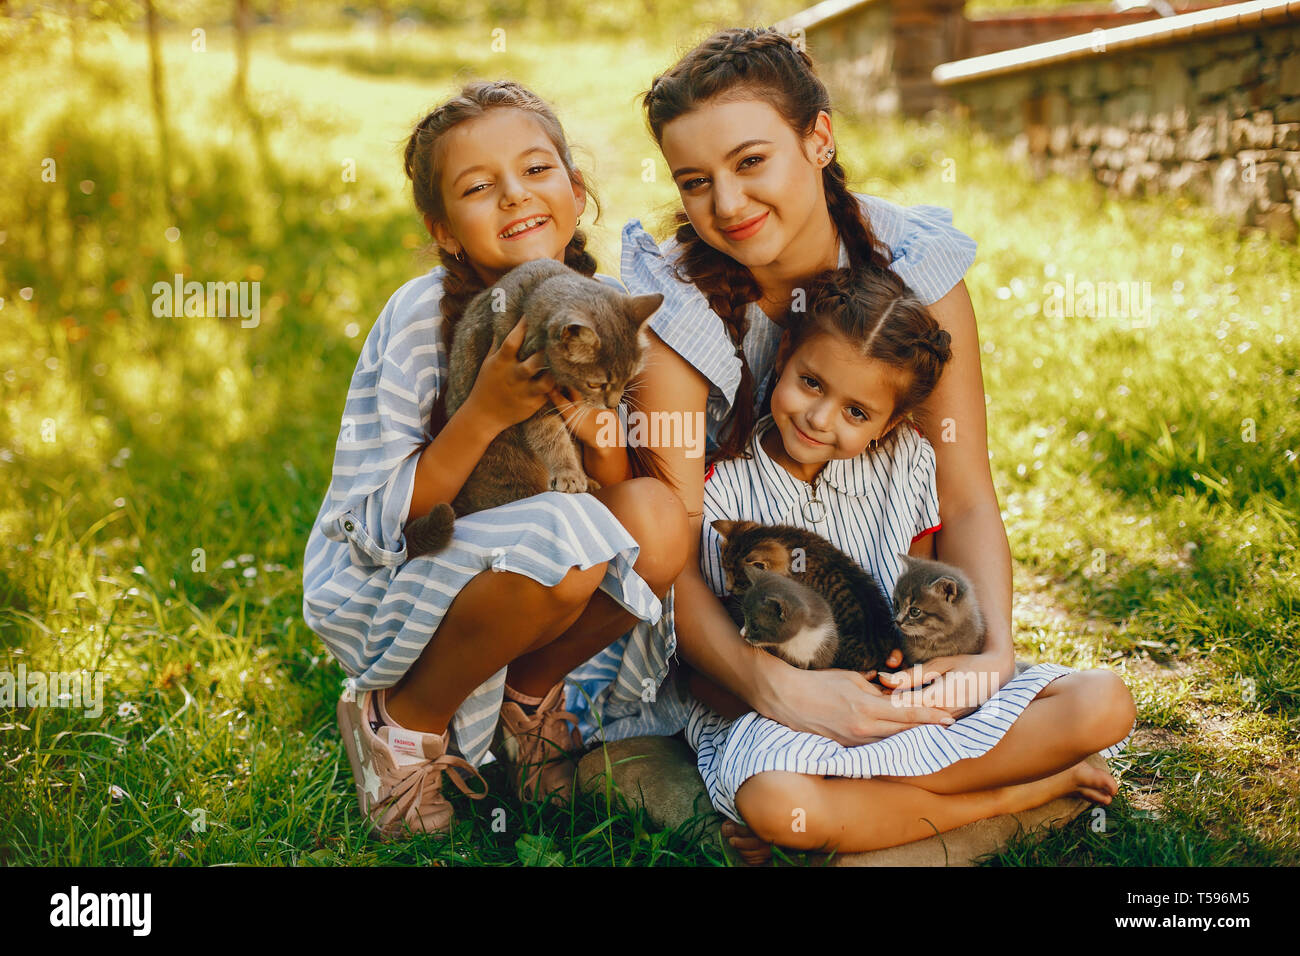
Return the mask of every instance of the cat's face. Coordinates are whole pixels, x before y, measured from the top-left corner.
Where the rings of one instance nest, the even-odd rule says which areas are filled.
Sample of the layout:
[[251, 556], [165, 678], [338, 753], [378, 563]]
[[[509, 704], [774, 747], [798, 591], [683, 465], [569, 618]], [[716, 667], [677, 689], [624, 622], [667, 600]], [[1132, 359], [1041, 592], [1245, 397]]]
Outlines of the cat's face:
[[745, 576], [748, 584], [742, 603], [745, 623], [739, 634], [751, 645], [760, 647], [777, 646], [789, 640], [797, 629], [797, 609], [780, 587], [780, 580], [775, 574], [750, 569]]
[[791, 549], [779, 541], [762, 534], [760, 525], [747, 521], [731, 521], [719, 519], [710, 524], [723, 539], [722, 554], [722, 567], [726, 588], [729, 593], [740, 595], [748, 591], [753, 571], [768, 571], [789, 576], [792, 558]]
[[896, 622], [905, 636], [919, 644], [923, 644], [943, 638], [961, 627], [968, 614], [958, 583], [953, 577], [940, 573], [928, 572], [914, 567], [901, 577], [895, 594], [896, 610]]
[[552, 317], [548, 327], [547, 355], [551, 373], [557, 385], [568, 390], [579, 401], [598, 408], [612, 409], [617, 407], [629, 382], [643, 368], [645, 349], [644, 323], [656, 311], [664, 299], [661, 293], [631, 297], [609, 288], [584, 300], [581, 308], [568, 307]]

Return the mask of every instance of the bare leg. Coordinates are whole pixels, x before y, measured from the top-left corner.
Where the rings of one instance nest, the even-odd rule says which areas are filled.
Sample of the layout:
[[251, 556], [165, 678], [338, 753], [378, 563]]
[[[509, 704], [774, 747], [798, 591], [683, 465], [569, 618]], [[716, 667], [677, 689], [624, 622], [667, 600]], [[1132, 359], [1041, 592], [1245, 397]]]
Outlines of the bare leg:
[[585, 570], [571, 569], [558, 585], [549, 588], [527, 576], [510, 572], [484, 571], [475, 576], [455, 598], [430, 641], [402, 679], [386, 694], [386, 707], [393, 719], [409, 729], [442, 734], [459, 706], [477, 687], [534, 643], [555, 638], [579, 617], [604, 574], [606, 565], [602, 563]]
[[1131, 728], [1136, 713], [1130, 692], [1115, 672], [1104, 670], [1072, 672], [1051, 682], [1034, 698], [994, 747], [981, 757], [961, 760], [933, 773], [913, 776], [876, 776], [876, 780], [908, 783], [936, 794], [957, 794], [1038, 779], [1071, 767], [1087, 756], [1120, 741]]
[[768, 841], [800, 850], [835, 849], [841, 852], [860, 852], [908, 843], [993, 816], [1024, 811], [1072, 793], [1103, 803], [1110, 803], [1110, 794], [1104, 790], [1107, 775], [1083, 761], [1058, 773], [1036, 781], [959, 794], [937, 794], [906, 784], [873, 779], [827, 778], [784, 772], [764, 772], [746, 781], [737, 793], [736, 805], [756, 836]]
[[[634, 569], [662, 601], [686, 561], [688, 527], [681, 501], [664, 485], [651, 479], [634, 479], [594, 492], [641, 545]], [[603, 591], [597, 590], [580, 617], [558, 637], [540, 639], [511, 664], [506, 678], [513, 689], [530, 696], [543, 696], [563, 677], [630, 629], [638, 619]]]

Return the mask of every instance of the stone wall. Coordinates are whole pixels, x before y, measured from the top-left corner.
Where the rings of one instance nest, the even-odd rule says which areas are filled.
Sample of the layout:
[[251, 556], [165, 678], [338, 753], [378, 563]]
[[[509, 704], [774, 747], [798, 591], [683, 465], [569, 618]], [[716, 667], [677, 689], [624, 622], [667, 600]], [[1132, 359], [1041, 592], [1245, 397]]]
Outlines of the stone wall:
[[1010, 140], [1012, 153], [1028, 159], [1039, 174], [1048, 171], [1089, 175], [1123, 196], [1187, 190], [1243, 226], [1258, 226], [1284, 238], [1295, 239], [1300, 211], [1300, 14], [1287, 21], [1231, 33], [1095, 52], [1084, 57], [951, 84], [946, 88], [962, 104], [957, 111], [991, 133]]

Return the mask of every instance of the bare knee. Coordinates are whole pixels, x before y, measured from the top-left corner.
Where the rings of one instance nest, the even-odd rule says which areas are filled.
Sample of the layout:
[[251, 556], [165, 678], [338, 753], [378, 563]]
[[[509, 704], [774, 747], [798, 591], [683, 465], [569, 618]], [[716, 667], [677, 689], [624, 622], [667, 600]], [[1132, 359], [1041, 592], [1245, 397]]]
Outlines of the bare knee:
[[567, 614], [586, 606], [598, 588], [605, 575], [607, 562], [600, 562], [587, 569], [571, 568], [559, 582], [549, 589], [549, 601], [554, 602], [562, 614]]
[[808, 818], [816, 814], [817, 797], [814, 778], [807, 775], [781, 771], [767, 771], [755, 775], [744, 782], [736, 793], [735, 804], [746, 824], [755, 834], [765, 841], [789, 847], [803, 847], [808, 841]]
[[655, 478], [634, 478], [603, 490], [600, 498], [638, 543], [639, 552], [635, 567], [638, 574], [655, 591], [663, 595], [681, 571], [689, 553], [689, 525], [682, 502], [666, 485]]
[[1094, 752], [1119, 742], [1131, 731], [1136, 718], [1136, 708], [1130, 691], [1117, 673], [1106, 669], [1092, 669], [1071, 674], [1061, 680], [1070, 680], [1069, 693], [1072, 712], [1071, 727], [1083, 749]]

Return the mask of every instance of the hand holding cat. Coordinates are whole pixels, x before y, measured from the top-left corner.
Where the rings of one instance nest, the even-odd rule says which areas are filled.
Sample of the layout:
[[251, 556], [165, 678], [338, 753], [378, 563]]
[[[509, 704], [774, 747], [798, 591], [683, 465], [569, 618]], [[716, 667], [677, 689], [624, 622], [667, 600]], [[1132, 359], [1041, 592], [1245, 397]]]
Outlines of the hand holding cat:
[[973, 712], [993, 695], [1008, 677], [1002, 674], [998, 657], [990, 654], [937, 657], [903, 672], [879, 674], [879, 680], [902, 705], [921, 704], [944, 711], [959, 719]]
[[762, 710], [765, 715], [798, 731], [814, 733], [835, 740], [845, 746], [856, 746], [877, 741], [924, 723], [951, 723], [953, 718], [942, 709], [920, 705], [896, 706], [888, 693], [873, 683], [862, 673], [838, 669], [816, 670], [799, 669], [772, 658], [780, 667], [781, 680], [771, 710]]
[[539, 352], [522, 361], [518, 360], [517, 354], [522, 344], [526, 326], [525, 319], [520, 319], [498, 348], [487, 355], [476, 377], [466, 404], [474, 406], [480, 416], [492, 423], [498, 433], [515, 424], [528, 418], [546, 403], [555, 387], [554, 379], [546, 369], [544, 353]]

